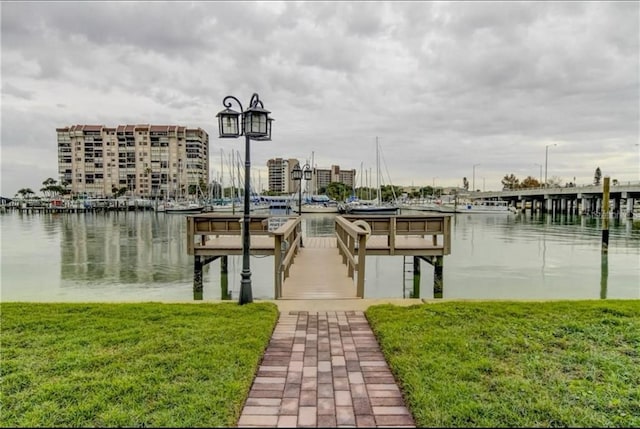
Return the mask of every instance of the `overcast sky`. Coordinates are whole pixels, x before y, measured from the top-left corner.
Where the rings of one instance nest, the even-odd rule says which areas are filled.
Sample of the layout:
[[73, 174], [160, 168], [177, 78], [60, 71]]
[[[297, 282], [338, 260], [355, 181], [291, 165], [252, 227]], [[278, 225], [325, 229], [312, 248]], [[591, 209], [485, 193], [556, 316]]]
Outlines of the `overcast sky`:
[[371, 173], [375, 186], [377, 136], [379, 141], [382, 183], [397, 185], [461, 186], [463, 176], [485, 191], [500, 189], [504, 175], [544, 177], [546, 163], [547, 177], [580, 184], [591, 183], [597, 166], [604, 175], [620, 181], [640, 181], [640, 2], [629, 2], [344, 2], [6, 2], [0, 3], [1, 20], [2, 101], [1, 120], [1, 195], [11, 197], [23, 186], [38, 192], [47, 177], [58, 179], [56, 128], [77, 124], [174, 124], [205, 129], [210, 135], [210, 163], [214, 177], [220, 173], [221, 155], [237, 150], [244, 156], [244, 139], [219, 139], [216, 118], [226, 94], [240, 98], [245, 108], [255, 91], [275, 119], [272, 142], [251, 142], [251, 167], [266, 187], [266, 160], [277, 157], [305, 159], [319, 167], [337, 166]]

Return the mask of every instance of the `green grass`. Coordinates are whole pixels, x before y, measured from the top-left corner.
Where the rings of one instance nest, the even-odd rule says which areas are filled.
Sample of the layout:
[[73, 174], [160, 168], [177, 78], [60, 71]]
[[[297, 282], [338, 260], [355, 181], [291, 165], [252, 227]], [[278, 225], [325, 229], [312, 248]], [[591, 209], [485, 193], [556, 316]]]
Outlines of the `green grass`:
[[230, 427], [235, 426], [278, 317], [277, 306], [267, 303], [256, 303], [240, 306], [234, 303], [208, 304], [55, 304], [1, 303], [0, 422], [1, 427]]
[[[2, 303], [0, 349], [0, 427], [234, 427], [279, 315], [275, 304], [257, 303], [240, 306], [234, 303], [208, 304], [56, 304]], [[524, 303], [500, 302], [445, 302], [409, 307], [381, 305], [368, 308], [366, 315], [419, 427], [640, 427], [640, 300], [622, 300]]]
[[640, 301], [574, 301], [531, 303], [491, 302], [454, 302], [405, 307], [382, 305], [371, 307], [366, 311], [366, 315], [419, 427], [640, 427]]

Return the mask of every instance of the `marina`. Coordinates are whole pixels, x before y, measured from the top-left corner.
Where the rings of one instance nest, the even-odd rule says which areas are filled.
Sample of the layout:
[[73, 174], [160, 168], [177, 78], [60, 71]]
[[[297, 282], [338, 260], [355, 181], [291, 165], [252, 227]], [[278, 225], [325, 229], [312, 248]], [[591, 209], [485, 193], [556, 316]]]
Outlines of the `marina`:
[[[143, 211], [84, 213], [31, 213], [10, 210], [0, 213], [0, 230], [2, 238], [2, 286], [1, 297], [3, 301], [107, 301], [193, 301], [194, 258], [187, 253], [187, 216]], [[604, 257], [601, 252], [602, 220], [598, 217], [532, 214], [528, 212], [506, 215], [486, 215], [456, 214], [451, 217], [451, 253], [444, 258], [442, 299], [640, 299], [640, 224], [637, 219], [620, 218], [611, 220], [609, 250]], [[409, 273], [412, 261], [400, 255], [388, 256], [369, 255], [366, 262], [364, 296], [370, 298], [408, 298], [413, 290], [413, 273]], [[251, 254], [251, 265], [254, 299], [274, 299], [274, 256]], [[312, 246], [315, 239], [335, 238], [336, 214], [311, 214], [303, 214], [300, 226], [305, 245]], [[217, 300], [221, 298], [221, 259], [202, 268], [202, 300]], [[240, 283], [241, 259], [240, 255], [230, 255], [226, 262], [228, 297], [237, 299]], [[434, 266], [423, 263], [420, 279], [420, 298], [433, 299]], [[287, 279], [293, 281], [297, 275], [295, 262]], [[344, 275], [346, 266], [339, 264], [334, 271]]]

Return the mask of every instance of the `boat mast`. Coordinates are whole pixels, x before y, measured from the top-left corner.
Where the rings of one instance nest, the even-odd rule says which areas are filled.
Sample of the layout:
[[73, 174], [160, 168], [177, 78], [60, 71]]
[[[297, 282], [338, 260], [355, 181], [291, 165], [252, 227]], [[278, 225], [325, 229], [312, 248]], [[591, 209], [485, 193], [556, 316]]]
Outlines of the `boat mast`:
[[311, 190], [311, 194], [312, 196], [316, 194], [317, 190], [316, 189], [316, 184], [313, 176], [315, 176], [314, 171], [315, 173], [314, 158], [314, 151], [312, 151], [311, 163], [312, 177]]

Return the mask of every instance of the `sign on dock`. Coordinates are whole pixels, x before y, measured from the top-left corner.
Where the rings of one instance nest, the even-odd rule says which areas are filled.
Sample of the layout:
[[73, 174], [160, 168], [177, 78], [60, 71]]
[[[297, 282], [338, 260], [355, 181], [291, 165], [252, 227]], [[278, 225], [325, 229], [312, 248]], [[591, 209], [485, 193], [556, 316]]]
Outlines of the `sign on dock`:
[[269, 217], [268, 220], [268, 230], [269, 232], [273, 232], [279, 228], [287, 222], [290, 218], [288, 217]]

